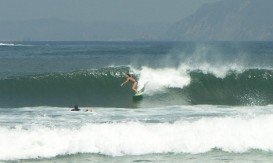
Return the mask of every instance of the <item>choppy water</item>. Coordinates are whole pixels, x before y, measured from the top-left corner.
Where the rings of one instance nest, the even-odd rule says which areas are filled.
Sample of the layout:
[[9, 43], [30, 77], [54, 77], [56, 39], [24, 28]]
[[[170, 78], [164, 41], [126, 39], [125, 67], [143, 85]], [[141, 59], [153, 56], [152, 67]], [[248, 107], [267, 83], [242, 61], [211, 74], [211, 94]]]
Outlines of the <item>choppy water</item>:
[[[110, 43], [102, 42], [16, 42], [14, 43], [0, 43], [0, 160], [19, 160], [29, 162], [35, 161], [48, 162], [54, 161], [63, 162], [67, 160], [89, 162], [179, 162], [184, 161], [195, 162], [212, 161], [217, 162], [228, 161], [271, 161], [273, 146], [273, 95], [273, 71], [272, 67], [273, 55], [273, 42], [215, 42], [205, 43], [127, 42]], [[146, 84], [143, 98], [134, 98], [130, 86], [120, 87], [120, 83], [124, 81], [124, 74], [129, 73], [133, 74], [138, 79], [140, 88]], [[81, 112], [70, 112], [70, 107], [76, 104], [80, 106]], [[93, 109], [93, 112], [85, 112], [84, 109]]]

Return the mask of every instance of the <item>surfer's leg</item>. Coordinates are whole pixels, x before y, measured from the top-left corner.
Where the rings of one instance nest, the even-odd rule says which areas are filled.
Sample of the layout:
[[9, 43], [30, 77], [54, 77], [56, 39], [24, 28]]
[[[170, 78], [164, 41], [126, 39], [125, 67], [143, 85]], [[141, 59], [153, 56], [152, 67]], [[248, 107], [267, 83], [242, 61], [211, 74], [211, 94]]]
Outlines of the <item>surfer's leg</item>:
[[133, 82], [132, 89], [133, 90], [137, 93], [138, 92], [137, 89], [137, 82], [135, 82], [134, 84]]

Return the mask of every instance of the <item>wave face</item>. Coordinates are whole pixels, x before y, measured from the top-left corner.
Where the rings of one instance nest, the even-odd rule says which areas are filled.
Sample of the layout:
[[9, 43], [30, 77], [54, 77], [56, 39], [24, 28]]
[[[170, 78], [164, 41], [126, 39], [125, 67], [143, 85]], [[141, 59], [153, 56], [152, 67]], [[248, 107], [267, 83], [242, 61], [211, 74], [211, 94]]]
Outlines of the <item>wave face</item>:
[[82, 153], [93, 153], [113, 156], [136, 155], [159, 153], [189, 153], [194, 154], [201, 153], [205, 153], [214, 149], [219, 149], [223, 151], [230, 152], [241, 153], [246, 152], [252, 149], [267, 151], [273, 151], [273, 134], [272, 130], [273, 120], [273, 115], [263, 115], [252, 118], [232, 117], [212, 118], [202, 118], [194, 122], [184, 121], [178, 121], [174, 123], [153, 123], [129, 122], [88, 124], [78, 129], [58, 128], [52, 128], [40, 126], [33, 126], [27, 129], [20, 127], [10, 128], [0, 127], [0, 139], [6, 141], [0, 141], [0, 160], [8, 160], [23, 159], [43, 157], [53, 157], [59, 155]]
[[241, 73], [231, 72], [223, 78], [218, 78], [211, 74], [204, 74], [200, 72], [195, 72], [191, 74], [192, 81], [189, 87], [185, 88], [185, 92], [189, 95], [190, 99], [193, 104], [212, 104], [243, 105], [262, 105], [271, 104], [273, 101], [273, 95], [272, 97], [273, 89], [272, 85], [273, 81], [273, 71], [269, 70], [265, 70], [251, 69], [252, 70], [247, 70]]
[[[189, 70], [172, 68], [160, 69], [155, 69], [144, 67], [137, 69], [126, 67], [109, 67], [96, 70], [82, 71], [67, 73], [54, 73], [39, 75], [8, 77], [0, 79], [0, 89], [1, 107], [39, 106], [47, 105], [52, 106], [71, 106], [75, 104], [86, 106], [103, 106], [126, 107], [143, 107], [167, 105], [196, 104], [238, 105], [265, 105], [273, 103], [273, 71], [264, 69], [248, 69], [240, 72], [232, 71], [225, 72], [225, 76], [220, 77], [214, 73], [204, 72], [200, 70]], [[131, 71], [139, 80], [139, 87], [146, 85], [143, 99], [134, 99], [130, 84], [120, 88], [120, 84], [124, 81], [124, 74]]]

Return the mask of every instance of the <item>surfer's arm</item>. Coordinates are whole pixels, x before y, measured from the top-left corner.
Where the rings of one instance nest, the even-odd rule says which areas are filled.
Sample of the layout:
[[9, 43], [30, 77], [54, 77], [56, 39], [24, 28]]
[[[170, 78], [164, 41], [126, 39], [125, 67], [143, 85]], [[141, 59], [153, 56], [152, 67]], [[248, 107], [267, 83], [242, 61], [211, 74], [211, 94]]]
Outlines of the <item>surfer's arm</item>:
[[121, 86], [122, 86], [128, 82], [129, 80], [128, 78], [126, 81], [121, 84]]

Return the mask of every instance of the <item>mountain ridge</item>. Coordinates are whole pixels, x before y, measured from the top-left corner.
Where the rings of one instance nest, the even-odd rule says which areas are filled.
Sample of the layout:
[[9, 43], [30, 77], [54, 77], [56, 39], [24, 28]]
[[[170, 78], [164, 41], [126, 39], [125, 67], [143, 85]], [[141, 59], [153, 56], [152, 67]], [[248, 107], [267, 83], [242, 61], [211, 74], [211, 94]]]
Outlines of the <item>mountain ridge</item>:
[[273, 1], [267, 0], [223, 0], [221, 1], [215, 2], [203, 5], [193, 14], [187, 17], [176, 23], [168, 30], [167, 34], [169, 40], [182, 41], [268, 41], [273, 40]]

